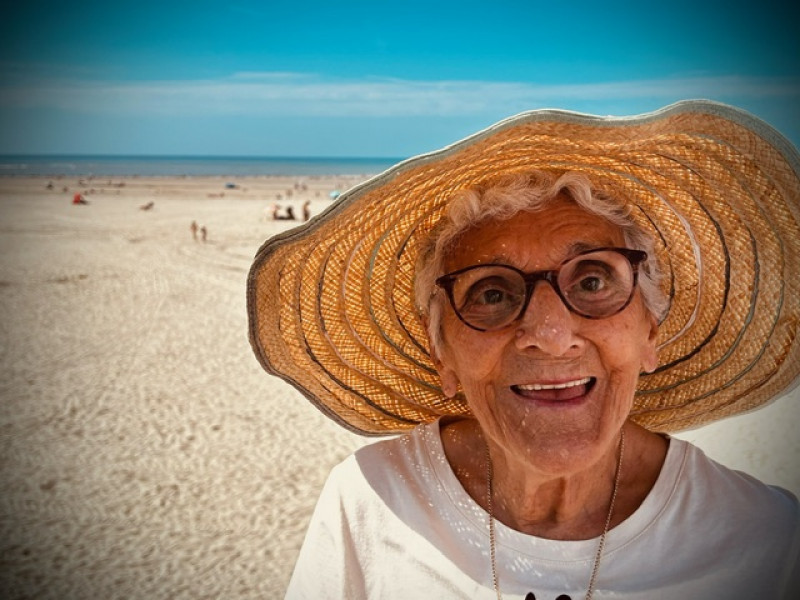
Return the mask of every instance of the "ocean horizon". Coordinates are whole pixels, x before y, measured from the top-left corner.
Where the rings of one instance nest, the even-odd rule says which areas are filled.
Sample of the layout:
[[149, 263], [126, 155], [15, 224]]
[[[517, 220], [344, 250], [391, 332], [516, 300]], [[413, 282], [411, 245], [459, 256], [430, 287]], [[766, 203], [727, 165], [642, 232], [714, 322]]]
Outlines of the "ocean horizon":
[[0, 176], [86, 176], [219, 176], [223, 177], [248, 176], [277, 176], [372, 175], [383, 171], [403, 159], [398, 158], [342, 157], [259, 157], [195, 156], [49, 155], [0, 155]]

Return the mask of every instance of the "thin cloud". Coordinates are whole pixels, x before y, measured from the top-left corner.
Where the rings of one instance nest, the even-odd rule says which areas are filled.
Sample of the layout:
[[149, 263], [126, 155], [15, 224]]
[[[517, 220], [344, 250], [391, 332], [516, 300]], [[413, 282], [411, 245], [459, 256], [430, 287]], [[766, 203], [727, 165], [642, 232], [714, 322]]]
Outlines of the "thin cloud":
[[800, 80], [793, 78], [761, 78], [730, 76], [698, 76], [678, 78], [577, 84], [536, 84], [520, 82], [459, 81], [417, 81], [392, 79], [332, 80], [309, 74], [241, 72], [220, 80], [110, 82], [71, 80], [9, 83], [0, 87], [0, 108], [46, 108], [70, 112], [135, 115], [336, 116], [402, 117], [407, 116], [466, 116], [497, 112], [510, 113], [536, 107], [583, 103], [649, 99], [667, 102], [680, 98], [705, 97], [720, 99], [800, 99]]

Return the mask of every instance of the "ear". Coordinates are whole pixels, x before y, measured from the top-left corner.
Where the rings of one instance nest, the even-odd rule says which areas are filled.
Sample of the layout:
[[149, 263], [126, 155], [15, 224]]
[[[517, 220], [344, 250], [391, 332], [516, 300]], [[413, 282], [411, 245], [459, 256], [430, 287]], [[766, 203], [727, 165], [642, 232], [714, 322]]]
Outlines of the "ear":
[[441, 363], [435, 363], [440, 380], [443, 394], [448, 398], [453, 398], [457, 394], [460, 383], [457, 376], [453, 370], [442, 366]]
[[457, 394], [460, 383], [455, 371], [448, 367], [432, 353], [434, 365], [439, 375], [442, 391], [446, 398], [451, 398]]
[[648, 311], [647, 315], [648, 323], [648, 332], [647, 337], [642, 347], [641, 370], [647, 373], [653, 372], [658, 366], [658, 352], [657, 348], [658, 322], [656, 318]]
[[429, 327], [428, 328], [429, 321], [427, 316], [423, 316], [421, 319], [424, 330], [428, 338], [428, 345], [430, 349], [430, 357], [439, 376], [443, 394], [448, 398], [452, 398], [457, 394], [460, 383], [454, 371], [445, 364], [430, 338]]

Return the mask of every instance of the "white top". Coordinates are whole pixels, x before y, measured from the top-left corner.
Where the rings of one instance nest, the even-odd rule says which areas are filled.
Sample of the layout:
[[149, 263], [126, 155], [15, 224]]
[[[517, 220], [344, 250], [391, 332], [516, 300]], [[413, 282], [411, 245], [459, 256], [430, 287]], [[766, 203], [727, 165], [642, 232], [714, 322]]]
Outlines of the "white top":
[[[411, 434], [366, 446], [332, 470], [316, 507], [286, 595], [287, 600], [353, 599], [496, 599], [491, 574], [487, 513], [464, 491], [446, 459], [437, 422], [418, 427]], [[652, 491], [635, 513], [608, 533], [594, 593], [596, 599], [767, 599], [800, 598], [800, 510], [794, 495], [717, 464], [688, 442], [671, 438], [665, 463]], [[537, 600], [554, 600], [564, 593], [574, 600], [585, 596], [599, 539], [583, 541], [553, 541], [521, 533], [496, 522], [499, 585], [503, 598], [523, 600], [530, 591]]]

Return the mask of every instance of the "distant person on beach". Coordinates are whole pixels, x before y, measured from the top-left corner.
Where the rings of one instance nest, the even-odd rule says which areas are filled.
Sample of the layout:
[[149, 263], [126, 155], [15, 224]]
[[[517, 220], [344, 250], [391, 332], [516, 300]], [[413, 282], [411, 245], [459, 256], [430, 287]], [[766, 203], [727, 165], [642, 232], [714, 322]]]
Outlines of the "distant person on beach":
[[198, 226], [197, 222], [193, 220], [190, 226], [191, 233], [194, 240], [197, 241]]
[[207, 240], [207, 229], [205, 225], [204, 225], [200, 227], [201, 240], [205, 243]]
[[517, 599], [612, 598], [677, 600], [747, 598], [800, 599], [800, 506], [793, 494], [717, 464], [691, 443], [668, 435], [758, 408], [800, 384], [800, 154], [777, 131], [744, 111], [709, 101], [686, 101], [647, 115], [619, 118], [544, 110], [520, 114], [441, 151], [405, 162], [342, 195], [335, 206], [306, 227], [271, 239], [259, 249], [247, 283], [250, 343], [264, 369], [293, 384], [325, 414], [350, 431], [395, 437], [365, 446], [332, 470], [313, 514], [285, 597], [291, 599], [513, 598]]
[[293, 207], [291, 205], [286, 207], [286, 211], [285, 214], [280, 214], [280, 206], [276, 204], [273, 205], [272, 216], [273, 220], [295, 220], [296, 216], [295, 218]]
[[310, 200], [306, 200], [303, 205], [302, 207], [303, 215], [303, 221], [308, 221], [310, 218]]
[[73, 205], [85, 205], [89, 203], [85, 198], [80, 192], [76, 192], [73, 196], [73, 200], [72, 201]]

